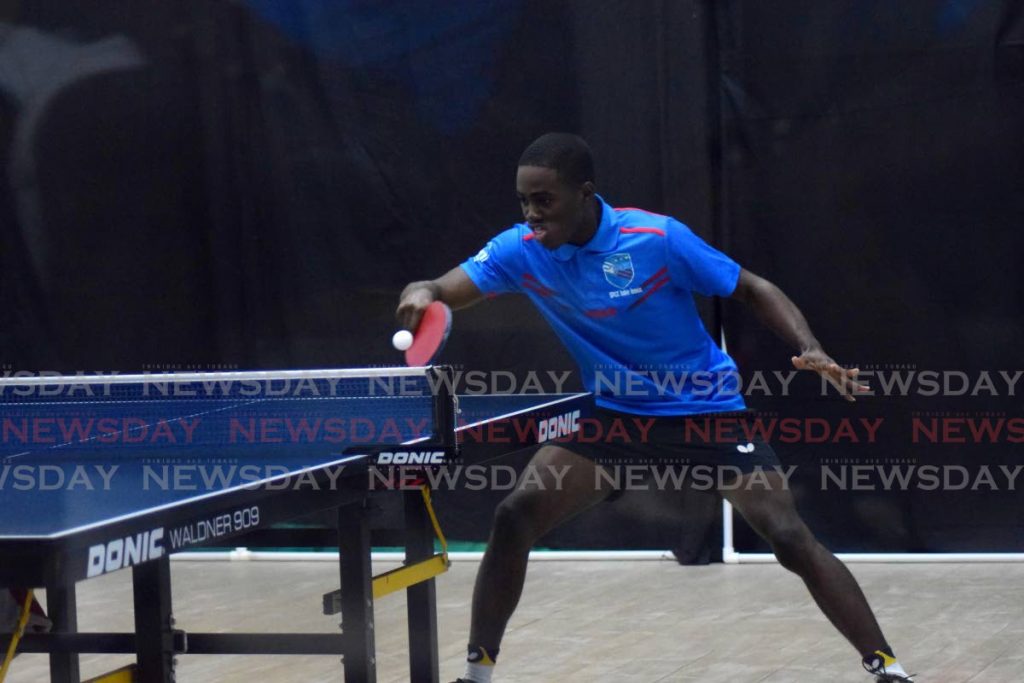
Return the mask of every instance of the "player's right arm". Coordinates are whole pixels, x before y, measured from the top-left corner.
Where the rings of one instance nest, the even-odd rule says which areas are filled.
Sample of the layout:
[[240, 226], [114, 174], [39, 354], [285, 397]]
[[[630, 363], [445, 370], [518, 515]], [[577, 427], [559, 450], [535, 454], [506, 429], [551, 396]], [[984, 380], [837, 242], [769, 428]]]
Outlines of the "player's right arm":
[[493, 238], [475, 255], [437, 279], [410, 283], [402, 292], [396, 316], [404, 329], [415, 330], [425, 309], [432, 301], [441, 301], [453, 309], [465, 308], [484, 298], [510, 292], [520, 291], [518, 284], [523, 267], [522, 250], [524, 226], [520, 225], [508, 229]]
[[442, 301], [453, 309], [465, 308], [483, 299], [484, 295], [469, 277], [461, 266], [457, 266], [437, 279], [413, 282], [407, 285], [401, 294], [396, 316], [403, 329], [415, 330], [427, 306], [434, 301]]

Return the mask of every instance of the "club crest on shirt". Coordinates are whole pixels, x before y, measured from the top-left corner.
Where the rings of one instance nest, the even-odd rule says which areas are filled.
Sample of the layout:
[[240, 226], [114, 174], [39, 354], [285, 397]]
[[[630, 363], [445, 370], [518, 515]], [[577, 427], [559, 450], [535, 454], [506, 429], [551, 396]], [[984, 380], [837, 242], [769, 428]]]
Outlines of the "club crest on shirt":
[[608, 283], [619, 289], [627, 287], [633, 281], [635, 273], [631, 257], [629, 253], [618, 253], [605, 258], [603, 265], [603, 269], [604, 275]]

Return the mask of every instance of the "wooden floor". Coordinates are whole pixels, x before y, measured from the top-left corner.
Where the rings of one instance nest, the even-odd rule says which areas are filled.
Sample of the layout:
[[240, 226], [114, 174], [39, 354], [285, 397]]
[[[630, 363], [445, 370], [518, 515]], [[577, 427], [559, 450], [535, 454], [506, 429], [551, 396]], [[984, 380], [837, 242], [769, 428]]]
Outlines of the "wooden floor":
[[[524, 596], [502, 649], [495, 683], [610, 681], [644, 683], [673, 681], [803, 683], [871, 681], [860, 668], [859, 659], [817, 611], [799, 581], [776, 565], [685, 567], [668, 562], [534, 562]], [[925, 683], [1018, 683], [1024, 680], [1024, 564], [860, 565], [852, 565], [900, 658]], [[177, 627], [195, 631], [333, 631], [337, 622], [320, 614], [321, 594], [333, 588], [338, 573], [333, 563], [176, 562], [172, 566]], [[234, 657], [184, 656], [179, 659], [178, 680], [183, 683], [301, 681], [340, 681], [339, 667], [334, 657]], [[462, 674], [471, 589], [476, 563], [456, 563], [438, 584], [443, 682]], [[132, 624], [130, 571], [80, 583], [79, 598], [82, 630], [128, 630]], [[380, 682], [405, 682], [404, 599], [393, 595], [377, 605]], [[38, 683], [47, 679], [45, 656], [28, 654], [17, 657], [7, 680], [11, 683]], [[83, 656], [83, 676], [97, 675], [128, 661], [117, 656]]]

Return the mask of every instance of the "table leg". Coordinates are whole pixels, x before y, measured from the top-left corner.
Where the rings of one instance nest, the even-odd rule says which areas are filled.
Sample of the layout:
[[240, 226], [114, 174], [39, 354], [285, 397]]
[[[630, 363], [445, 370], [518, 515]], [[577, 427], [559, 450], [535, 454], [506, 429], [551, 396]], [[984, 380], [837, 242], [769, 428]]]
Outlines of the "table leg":
[[338, 521], [341, 585], [341, 614], [345, 653], [344, 658], [344, 683], [376, 683], [374, 617], [370, 551], [371, 547], [366, 505], [364, 501], [358, 505], [345, 506], [338, 509]]
[[[410, 683], [439, 683], [438, 641], [435, 580], [431, 579], [407, 588], [407, 611], [409, 635]], [[418, 489], [404, 492], [404, 501], [406, 536], [406, 562], [411, 563], [431, 557], [434, 553], [434, 531], [421, 493]]]
[[173, 623], [169, 555], [160, 559], [133, 566], [133, 582], [136, 640], [138, 667], [138, 680], [156, 683], [171, 683], [175, 682], [173, 636]]
[[[76, 589], [74, 581], [62, 581], [46, 586], [47, 614], [53, 623], [53, 633], [77, 633], [77, 610]], [[48, 655], [52, 683], [78, 683], [80, 679], [79, 656], [77, 652], [52, 652]]]

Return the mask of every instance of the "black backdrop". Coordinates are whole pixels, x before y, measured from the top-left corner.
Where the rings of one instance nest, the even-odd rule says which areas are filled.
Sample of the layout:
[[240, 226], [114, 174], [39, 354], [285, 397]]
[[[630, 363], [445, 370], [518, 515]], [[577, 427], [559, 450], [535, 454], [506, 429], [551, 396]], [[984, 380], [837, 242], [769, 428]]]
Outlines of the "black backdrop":
[[[839, 360], [881, 373], [944, 372], [958, 391], [954, 373], [965, 373], [972, 383], [984, 372], [1017, 368], [1023, 343], [1021, 265], [1024, 261], [1024, 32], [1024, 11], [1020, 3], [966, 2], [792, 2], [769, 8], [762, 2], [723, 3], [718, 14], [722, 94], [724, 247], [751, 270], [765, 273], [796, 298], [829, 351]], [[864, 490], [836, 495], [822, 490], [820, 471], [808, 466], [797, 477], [805, 508], [835, 547], [853, 550], [976, 551], [1024, 548], [1024, 508], [1019, 494], [1004, 481], [998, 489], [889, 492]], [[866, 399], [852, 407], [819, 398], [817, 384], [807, 381], [796, 396], [756, 399], [758, 407], [783, 415], [884, 419], [877, 444], [824, 445], [803, 443], [785, 447], [786, 459], [794, 463], [864, 464], [965, 467], [974, 481], [982, 469], [1021, 464], [1021, 444], [1002, 440], [936, 444], [913, 440], [912, 421], [1020, 418], [1021, 394], [1003, 386], [996, 396], [927, 396], [927, 389]], [[729, 305], [726, 323], [731, 349], [745, 372], [781, 368], [788, 349]]]
[[[1024, 16], [1018, 2], [946, 0], [766, 4], [748, 1], [514, 0], [363, 3], [356, 0], [121, 1], [102, 4], [34, 1], [0, 3], [0, 249], [0, 362], [5, 370], [140, 370], [357, 366], [395, 363], [387, 344], [397, 293], [406, 281], [437, 275], [477, 250], [491, 234], [518, 218], [513, 192], [514, 161], [525, 144], [547, 129], [579, 131], [595, 147], [601, 191], [614, 203], [671, 213], [795, 296], [832, 354], [845, 363], [969, 371], [1014, 369], [1022, 339], [1021, 227], [1024, 217]], [[799, 493], [815, 527], [839, 549], [1019, 549], [1021, 506], [1012, 493], [826, 494], [808, 478]], [[1012, 462], [1013, 445], [908, 447], [904, 426], [916, 410], [1022, 413], [1016, 395], [987, 400], [878, 398], [850, 408], [802, 383], [796, 396], [753, 399], [758, 408], [797, 416], [882, 415], [893, 428], [875, 449], [829, 449], [837, 457], [917, 458], [916, 462]], [[446, 359], [469, 369], [571, 369], [552, 334], [524, 302], [510, 296], [462, 313]], [[626, 499], [546, 540], [552, 545], [662, 547], [681, 534], [679, 505]], [[785, 368], [789, 352], [729, 303], [723, 308], [727, 338], [745, 373]], [[494, 501], [449, 500], [450, 520], [466, 538], [485, 534], [486, 516], [457, 514]], [[801, 443], [782, 450], [787, 461], [814, 465], [823, 454]], [[711, 516], [710, 502], [697, 499], [689, 519]], [[710, 327], [718, 325], [716, 310], [704, 303]]]

